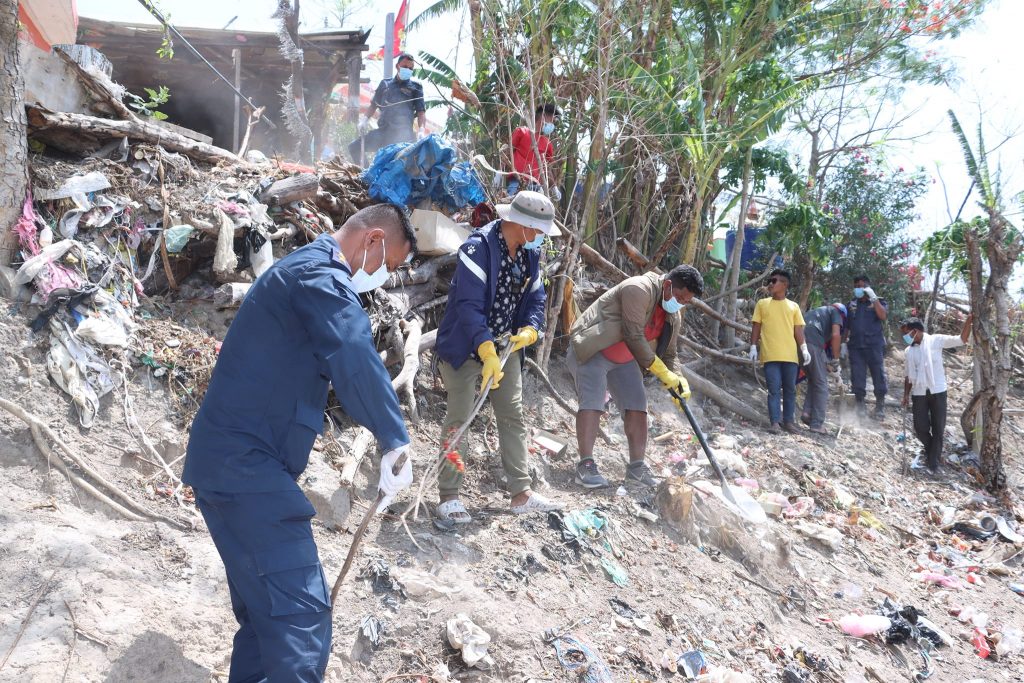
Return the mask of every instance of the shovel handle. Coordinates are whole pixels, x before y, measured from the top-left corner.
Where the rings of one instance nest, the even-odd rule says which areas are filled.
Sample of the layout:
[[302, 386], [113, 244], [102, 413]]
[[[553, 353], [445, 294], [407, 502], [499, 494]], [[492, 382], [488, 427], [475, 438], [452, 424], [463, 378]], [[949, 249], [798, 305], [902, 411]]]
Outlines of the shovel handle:
[[726, 480], [723, 472], [707, 442], [706, 438], [690, 409], [685, 398], [680, 395], [676, 390], [669, 388], [668, 390], [671, 396], [678, 402], [691, 426], [702, 448], [721, 484], [724, 496], [732, 503], [739, 506], [733, 495]]

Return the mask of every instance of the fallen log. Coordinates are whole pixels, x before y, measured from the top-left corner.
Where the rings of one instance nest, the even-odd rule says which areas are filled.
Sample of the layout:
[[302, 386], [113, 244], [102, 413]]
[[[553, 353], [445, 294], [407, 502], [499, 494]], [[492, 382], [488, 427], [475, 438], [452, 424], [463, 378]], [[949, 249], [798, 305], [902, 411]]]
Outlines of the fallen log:
[[586, 264], [592, 267], [610, 280], [616, 284], [628, 278], [627, 274], [613, 264], [592, 248], [585, 244], [580, 244], [579, 255]]
[[319, 179], [315, 174], [307, 173], [300, 173], [277, 181], [260, 194], [260, 201], [270, 206], [285, 205], [295, 201], [300, 201], [316, 198], [319, 187]]
[[683, 374], [691, 385], [691, 389], [706, 396], [723, 408], [755, 423], [761, 426], [768, 426], [768, 420], [762, 413], [757, 411], [741, 400], [726, 392], [713, 383], [697, 373], [689, 365], [684, 365], [681, 369]]
[[93, 152], [107, 139], [127, 137], [159, 145], [171, 151], [184, 154], [196, 160], [212, 164], [222, 163], [243, 164], [242, 159], [225, 149], [193, 140], [155, 124], [140, 119], [114, 120], [67, 112], [53, 112], [35, 105], [27, 105], [29, 134], [59, 149], [74, 153]]
[[422, 335], [419, 341], [419, 352], [420, 354], [433, 349], [436, 343], [437, 329], [434, 329]]
[[746, 365], [751, 366], [756, 364], [745, 355], [739, 356], [726, 353], [703, 345], [682, 335], [678, 335], [677, 338], [679, 342], [690, 348], [705, 357], [711, 357], [716, 359], [734, 363], [741, 365]]
[[[646, 270], [650, 261], [628, 240], [624, 237], [620, 237], [615, 241], [618, 248], [629, 260], [636, 267], [641, 270]], [[660, 269], [655, 268], [654, 272], [660, 272]]]
[[695, 308], [723, 324], [750, 335], [752, 332], [752, 328], [732, 320], [724, 316], [698, 298], [694, 297], [686, 306]]

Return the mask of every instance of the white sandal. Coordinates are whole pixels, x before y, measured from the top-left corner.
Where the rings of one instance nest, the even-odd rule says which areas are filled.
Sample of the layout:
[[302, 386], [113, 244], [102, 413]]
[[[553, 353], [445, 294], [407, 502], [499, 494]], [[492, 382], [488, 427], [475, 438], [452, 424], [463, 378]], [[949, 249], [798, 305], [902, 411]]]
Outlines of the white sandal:
[[531, 492], [526, 502], [521, 505], [511, 507], [511, 512], [518, 515], [536, 512], [549, 512], [563, 509], [564, 505], [560, 503], [550, 500], [535, 492]]
[[454, 499], [445, 502], [439, 503], [436, 508], [436, 513], [439, 518], [455, 524], [467, 524], [472, 522], [472, 517], [460, 499]]

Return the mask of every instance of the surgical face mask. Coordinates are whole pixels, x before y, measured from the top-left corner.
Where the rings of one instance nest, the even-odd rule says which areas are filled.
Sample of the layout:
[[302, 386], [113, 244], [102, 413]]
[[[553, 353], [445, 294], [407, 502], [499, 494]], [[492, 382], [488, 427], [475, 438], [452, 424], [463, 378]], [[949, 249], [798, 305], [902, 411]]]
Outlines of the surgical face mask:
[[354, 291], [361, 294], [380, 287], [387, 281], [389, 274], [386, 265], [386, 249], [382, 241], [382, 249], [384, 253], [380, 267], [376, 269], [372, 275], [365, 271], [366, 261], [366, 251], [364, 255], [362, 266], [352, 275], [351, 280]]
[[[534, 250], [538, 249], [543, 245], [545, 237], [544, 233], [539, 233], [532, 241], [527, 241], [523, 246], [524, 249], [530, 250]], [[525, 236], [525, 229], [524, 231], [524, 238]]]
[[913, 335], [909, 333], [907, 334], [903, 334], [902, 337], [904, 341], [907, 345], [911, 345], [914, 343], [915, 339]]
[[864, 288], [860, 287], [855, 287], [854, 290], [854, 295], [856, 299], [860, 299], [864, 296], [865, 292]]
[[555, 127], [553, 123], [549, 122], [545, 122], [542, 127], [542, 133], [545, 135], [549, 135], [553, 132]]
[[406, 67], [400, 67], [398, 70], [398, 78], [401, 80], [407, 81], [411, 80], [413, 73], [413, 69]]
[[661, 306], [667, 313], [672, 314], [679, 312], [682, 308], [682, 304], [673, 297], [661, 300]]

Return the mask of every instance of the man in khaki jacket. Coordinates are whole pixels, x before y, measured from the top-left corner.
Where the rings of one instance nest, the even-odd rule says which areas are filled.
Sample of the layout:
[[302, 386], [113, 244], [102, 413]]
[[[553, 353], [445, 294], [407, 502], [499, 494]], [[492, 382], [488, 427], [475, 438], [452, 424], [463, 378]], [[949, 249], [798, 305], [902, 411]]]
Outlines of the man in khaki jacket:
[[667, 366], [674, 363], [681, 306], [703, 293], [703, 277], [690, 265], [679, 265], [666, 275], [648, 273], [627, 279], [605, 293], [586, 310], [573, 326], [567, 364], [575, 382], [579, 405], [576, 420], [576, 427], [580, 461], [576, 468], [575, 482], [587, 488], [608, 487], [609, 481], [600, 474], [592, 456], [607, 392], [611, 395], [622, 413], [630, 460], [626, 475], [626, 483], [650, 486], [657, 484], [644, 460], [648, 430], [646, 393], [643, 383], [643, 371], [648, 370], [658, 378], [666, 388], [674, 389], [684, 398], [689, 398], [690, 390], [685, 378], [672, 372]]

